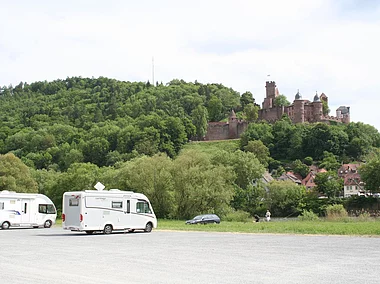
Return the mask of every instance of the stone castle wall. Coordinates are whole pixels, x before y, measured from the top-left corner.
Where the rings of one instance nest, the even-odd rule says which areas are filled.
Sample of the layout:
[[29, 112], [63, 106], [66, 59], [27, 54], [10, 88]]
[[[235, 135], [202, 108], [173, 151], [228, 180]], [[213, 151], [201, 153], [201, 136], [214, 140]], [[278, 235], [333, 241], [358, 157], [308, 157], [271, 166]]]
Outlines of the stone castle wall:
[[218, 140], [235, 139], [240, 137], [243, 132], [247, 129], [248, 125], [248, 123], [244, 121], [239, 120], [237, 123], [221, 122], [209, 122], [208, 125], [207, 132], [205, 136], [205, 140]]
[[209, 124], [208, 122], [207, 134], [206, 132], [205, 140], [224, 140], [229, 138], [229, 125], [228, 123], [210, 122]]

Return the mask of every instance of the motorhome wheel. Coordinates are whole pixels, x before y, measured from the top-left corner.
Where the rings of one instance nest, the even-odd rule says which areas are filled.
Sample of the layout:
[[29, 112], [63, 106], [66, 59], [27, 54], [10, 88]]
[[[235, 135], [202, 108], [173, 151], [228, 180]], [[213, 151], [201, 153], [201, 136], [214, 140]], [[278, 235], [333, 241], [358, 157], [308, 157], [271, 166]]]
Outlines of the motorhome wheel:
[[148, 222], [150, 223], [147, 223], [145, 228], [145, 232], [151, 232], [152, 230], [152, 223]]
[[52, 225], [52, 221], [50, 220], [46, 220], [44, 224], [45, 229], [46, 228], [50, 228]]
[[111, 234], [112, 230], [112, 226], [108, 224], [109, 225], [105, 225], [104, 230], [104, 234]]
[[10, 225], [10, 223], [8, 222], [3, 222], [2, 227], [1, 225], [2, 229], [9, 229]]

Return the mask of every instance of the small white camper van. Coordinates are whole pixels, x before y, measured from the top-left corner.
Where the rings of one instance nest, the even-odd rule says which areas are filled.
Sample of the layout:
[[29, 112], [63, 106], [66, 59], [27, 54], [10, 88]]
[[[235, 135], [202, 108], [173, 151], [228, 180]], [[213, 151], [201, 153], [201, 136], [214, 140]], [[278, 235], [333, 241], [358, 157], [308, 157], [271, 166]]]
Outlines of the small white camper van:
[[11, 191], [4, 190], [0, 192], [0, 227], [3, 229], [7, 229], [10, 227], [41, 227], [50, 228], [55, 223], [57, 214], [56, 209], [52, 201], [47, 196], [40, 194], [22, 193], [18, 193]]
[[92, 234], [97, 231], [101, 231], [105, 234], [109, 234], [115, 230], [122, 230], [126, 231], [143, 230], [150, 233], [152, 229], [157, 227], [157, 220], [152, 207], [148, 198], [143, 194], [130, 191], [124, 191], [117, 189], [111, 189], [109, 190], [88, 190], [76, 192], [65, 192], [63, 196], [62, 219], [62, 225], [64, 230], [79, 231], [83, 231], [88, 234]]

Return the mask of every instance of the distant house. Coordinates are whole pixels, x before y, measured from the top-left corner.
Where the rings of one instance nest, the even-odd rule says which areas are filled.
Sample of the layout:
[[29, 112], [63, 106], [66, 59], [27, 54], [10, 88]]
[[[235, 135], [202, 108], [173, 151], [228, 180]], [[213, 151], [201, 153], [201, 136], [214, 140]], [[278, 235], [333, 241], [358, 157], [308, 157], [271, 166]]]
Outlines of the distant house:
[[302, 181], [292, 172], [286, 172], [281, 175], [281, 176], [277, 178], [277, 180], [282, 181], [290, 180], [291, 181], [299, 185], [303, 184], [302, 183]]
[[274, 179], [270, 174], [269, 172], [265, 172], [262, 177], [261, 180], [264, 185], [264, 188], [267, 193], [269, 190], [268, 185], [271, 181], [275, 180]]
[[303, 179], [302, 180], [302, 185], [304, 185], [308, 191], [312, 190], [316, 185], [314, 181], [317, 174], [320, 173], [327, 172], [324, 168], [320, 169], [316, 167], [310, 167], [310, 171], [307, 176]]
[[365, 196], [366, 192], [364, 188], [364, 184], [361, 180], [360, 174], [358, 173], [358, 169], [360, 166], [360, 164], [343, 164], [338, 170], [338, 176], [344, 179], [344, 197], [347, 197], [360, 195]]

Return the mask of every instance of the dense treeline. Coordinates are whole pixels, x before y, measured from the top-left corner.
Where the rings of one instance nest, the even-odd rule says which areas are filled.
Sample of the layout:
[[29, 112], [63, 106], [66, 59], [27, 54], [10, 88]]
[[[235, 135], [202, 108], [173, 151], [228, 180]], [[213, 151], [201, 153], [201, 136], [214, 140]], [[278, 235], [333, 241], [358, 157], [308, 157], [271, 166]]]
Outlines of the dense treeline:
[[[0, 190], [37, 191], [49, 195], [59, 209], [63, 191], [91, 189], [98, 180], [111, 187], [140, 191], [150, 196], [159, 217], [178, 218], [188, 218], [194, 214], [211, 211], [225, 216], [232, 210], [240, 210], [251, 213], [262, 212], [268, 207], [276, 214], [285, 216], [298, 213], [305, 208], [305, 200], [311, 198], [302, 187], [284, 183], [271, 183], [270, 190], [259, 180], [267, 168], [276, 176], [289, 167], [304, 176], [307, 170], [306, 165], [317, 163], [332, 171], [342, 162], [360, 161], [372, 154], [380, 147], [380, 135], [374, 127], [361, 123], [329, 125], [323, 124], [294, 124], [286, 117], [272, 125], [264, 122], [255, 122], [257, 107], [252, 94], [248, 92], [241, 94], [220, 84], [187, 83], [182, 80], [173, 80], [166, 85], [137, 82], [125, 82], [104, 78], [93, 79], [76, 77], [50, 82], [22, 83], [18, 85], [0, 88]], [[232, 108], [251, 123], [235, 148], [226, 150], [214, 149], [208, 153], [193, 151], [181, 151], [189, 140], [202, 139], [207, 128], [207, 122], [226, 119]], [[321, 182], [320, 191], [334, 198], [335, 191], [323, 187]], [[308, 203], [316, 213], [319, 209], [309, 199]]]
[[240, 109], [240, 97], [238, 93], [219, 84], [186, 83], [175, 79], [165, 86], [161, 84], [155, 87], [149, 83], [132, 83], [103, 78], [96, 79], [80, 78], [69, 78], [51, 82], [21, 83], [15, 87], [3, 87], [0, 91], [0, 153], [12, 152], [30, 166], [38, 169], [51, 168], [65, 171], [73, 162], [90, 162], [99, 166], [112, 165], [116, 162], [128, 160], [137, 154], [152, 155], [161, 151], [172, 157], [176, 156], [184, 144], [190, 139], [203, 136], [207, 126], [207, 106], [214, 101], [220, 102], [212, 111], [215, 117], [224, 118], [231, 109]]

